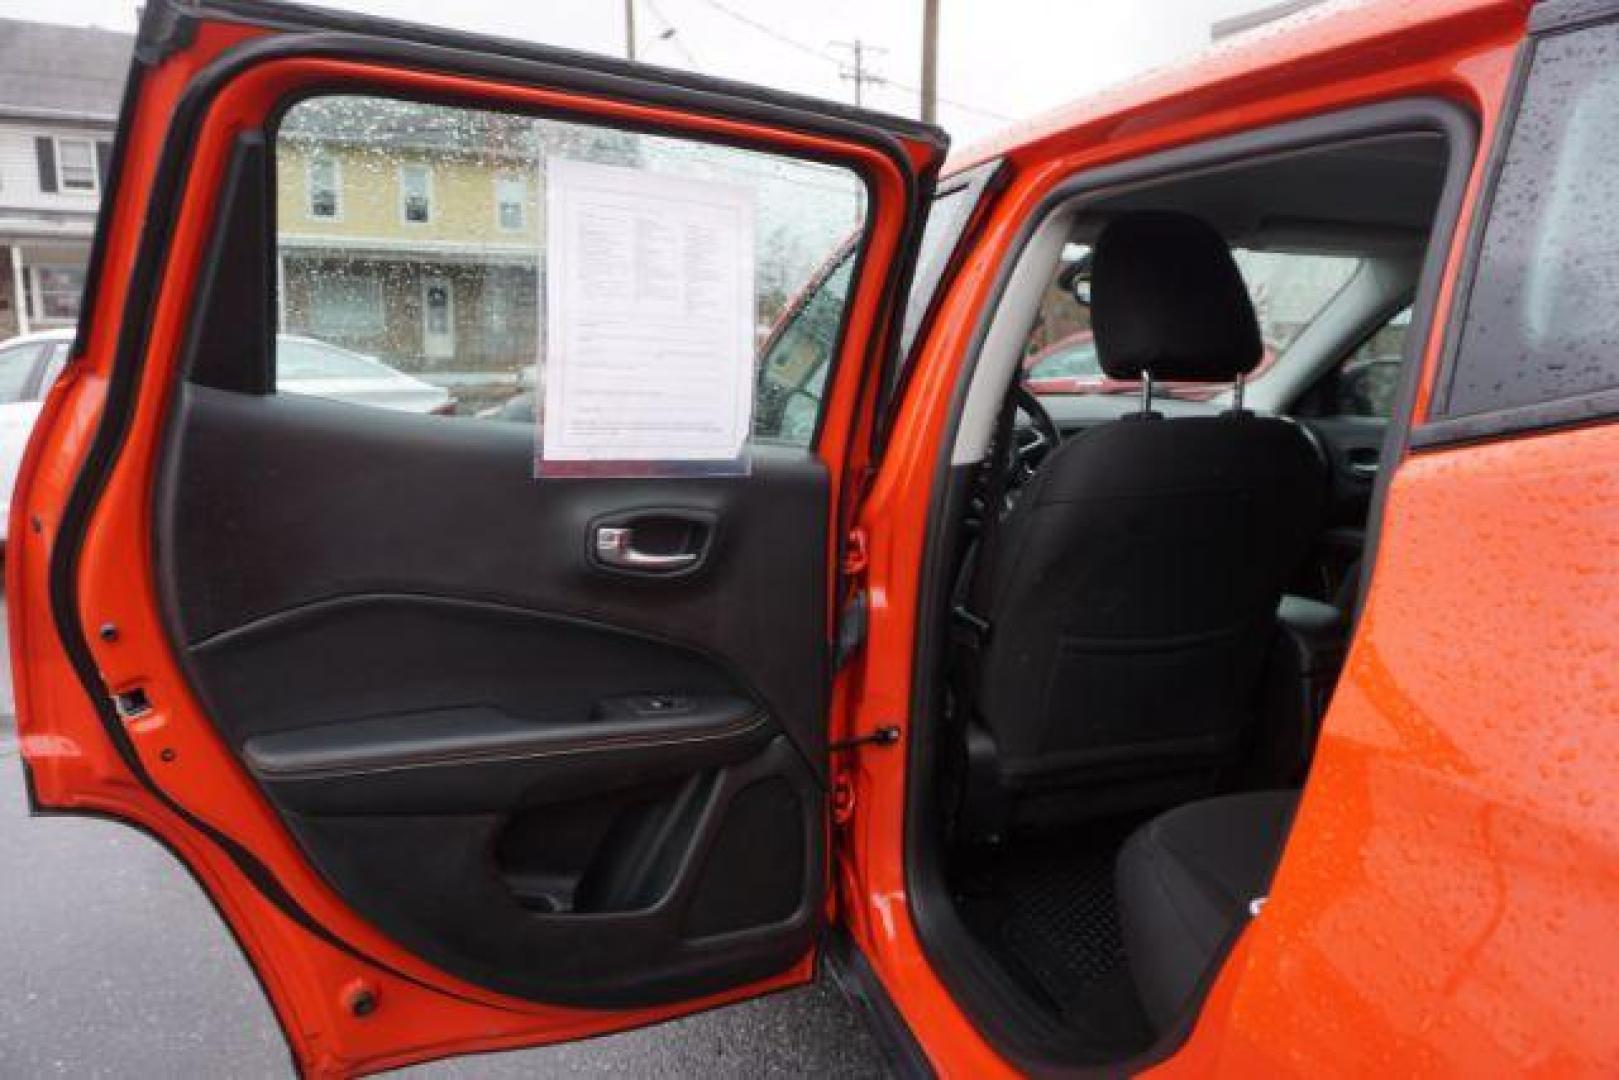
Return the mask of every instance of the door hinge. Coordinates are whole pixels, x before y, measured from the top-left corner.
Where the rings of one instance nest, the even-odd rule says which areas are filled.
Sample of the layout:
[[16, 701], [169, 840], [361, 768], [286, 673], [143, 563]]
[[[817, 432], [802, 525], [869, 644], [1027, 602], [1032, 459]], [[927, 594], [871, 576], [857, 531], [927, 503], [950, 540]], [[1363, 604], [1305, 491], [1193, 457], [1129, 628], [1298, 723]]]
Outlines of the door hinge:
[[863, 529], [857, 526], [851, 529], [847, 535], [841, 562], [842, 575], [853, 583], [838, 616], [832, 659], [834, 672], [840, 671], [859, 650], [866, 637], [868, 617], [868, 601], [866, 591], [858, 580], [865, 572], [869, 563], [867, 536]]
[[834, 775], [831, 794], [831, 811], [834, 824], [839, 825], [846, 824], [852, 819], [856, 801], [855, 790], [852, 778], [847, 771], [840, 770]]
[[845, 576], [854, 576], [865, 572], [869, 562], [867, 536], [863, 529], [857, 526], [848, 533], [842, 559], [842, 571]]

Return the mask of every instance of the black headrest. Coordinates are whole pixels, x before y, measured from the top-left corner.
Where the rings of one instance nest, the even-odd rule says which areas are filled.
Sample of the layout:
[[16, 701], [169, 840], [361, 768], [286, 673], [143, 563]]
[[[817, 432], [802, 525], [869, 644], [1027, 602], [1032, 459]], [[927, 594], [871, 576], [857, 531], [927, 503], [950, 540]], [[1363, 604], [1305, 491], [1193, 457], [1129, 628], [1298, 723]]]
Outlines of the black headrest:
[[1211, 226], [1193, 215], [1167, 211], [1139, 211], [1122, 214], [1108, 222], [1095, 245], [1091, 273], [1091, 318], [1100, 364], [1108, 376], [1117, 379], [1139, 379], [1144, 371], [1161, 380], [1225, 382], [1254, 369], [1264, 352], [1254, 309], [1226, 241]]

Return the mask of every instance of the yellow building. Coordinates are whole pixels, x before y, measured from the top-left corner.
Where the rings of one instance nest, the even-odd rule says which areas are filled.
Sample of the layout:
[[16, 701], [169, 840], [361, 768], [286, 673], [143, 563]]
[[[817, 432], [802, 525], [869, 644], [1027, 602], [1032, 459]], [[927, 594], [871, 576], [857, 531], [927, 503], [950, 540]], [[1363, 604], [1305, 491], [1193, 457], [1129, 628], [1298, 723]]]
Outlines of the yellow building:
[[281, 125], [276, 144], [281, 328], [336, 343], [377, 357], [400, 370], [423, 373], [445, 385], [466, 386], [524, 369], [537, 358], [544, 204], [539, 164], [545, 138], [541, 122], [503, 114], [402, 105], [379, 99], [322, 98], [294, 107]]
[[[778, 160], [770, 155], [560, 120], [371, 97], [322, 97], [289, 108], [275, 138], [280, 329], [353, 349], [450, 389], [462, 411], [472, 411], [511, 394], [512, 383], [532, 381], [543, 358], [545, 163], [560, 158], [631, 167], [748, 188], [756, 204], [757, 326], [762, 340], [781, 311], [853, 236], [863, 218], [863, 193], [857, 180], [832, 166]], [[835, 324], [816, 331], [834, 337]]]

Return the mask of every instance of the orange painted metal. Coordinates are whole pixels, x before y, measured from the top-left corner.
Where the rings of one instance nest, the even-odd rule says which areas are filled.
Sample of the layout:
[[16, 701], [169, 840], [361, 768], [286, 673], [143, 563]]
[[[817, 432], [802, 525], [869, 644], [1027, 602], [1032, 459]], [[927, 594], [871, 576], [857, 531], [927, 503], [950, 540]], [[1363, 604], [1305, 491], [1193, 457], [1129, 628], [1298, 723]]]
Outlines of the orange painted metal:
[[1184, 1054], [1189, 1072], [1246, 1075], [1307, 1071], [1358, 1074], [1612, 1076], [1619, 1065], [1619, 801], [1613, 797], [1619, 740], [1619, 425], [1611, 424], [1413, 455], [1394, 477], [1373, 585], [1287, 850], [1262, 915], [1249, 927], [1244, 952], [1223, 971], [1223, 1005], [1208, 1010]]
[[8, 553], [7, 577], [22, 752], [39, 806], [112, 815], [162, 837], [206, 887], [259, 973], [302, 1073], [347, 1076], [450, 1054], [566, 1040], [651, 1023], [808, 980], [815, 970], [812, 953], [776, 977], [701, 999], [657, 1008], [600, 1011], [542, 1006], [482, 990], [426, 964], [360, 920], [309, 865], [264, 798], [216, 733], [187, 684], [162, 623], [150, 538], [151, 502], [162, 432], [198, 271], [210, 238], [212, 211], [235, 135], [259, 127], [280, 103], [301, 90], [335, 86], [540, 110], [552, 109], [746, 141], [749, 145], [848, 163], [867, 178], [871, 199], [866, 267], [850, 300], [845, 349], [829, 392], [822, 453], [833, 477], [841, 477], [863, 382], [874, 376], [860, 354], [878, 326], [887, 268], [901, 251], [906, 181], [889, 158], [856, 143], [581, 95], [332, 59], [294, 58], [266, 62], [237, 76], [216, 98], [191, 149], [183, 205], [162, 280], [134, 418], [84, 541], [78, 580], [82, 626], [116, 625], [115, 637], [90, 636], [97, 666], [109, 693], [143, 690], [153, 707], [124, 728], [144, 769], [167, 796], [256, 857], [304, 919], [290, 918], [221, 848], [145, 789], [112, 747], [65, 656], [50, 612], [49, 558], [60, 516], [100, 416], [154, 174], [175, 103], [199, 69], [251, 34], [214, 24], [149, 75], [125, 143], [125, 159], [88, 346], [50, 395], [12, 502], [19, 528]]

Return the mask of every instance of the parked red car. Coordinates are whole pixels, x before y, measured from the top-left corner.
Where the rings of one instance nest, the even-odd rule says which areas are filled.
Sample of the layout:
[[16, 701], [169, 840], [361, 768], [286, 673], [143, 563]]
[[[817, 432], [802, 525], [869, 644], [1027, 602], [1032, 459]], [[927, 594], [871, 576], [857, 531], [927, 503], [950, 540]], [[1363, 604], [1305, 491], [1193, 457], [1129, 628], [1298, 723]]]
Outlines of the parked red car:
[[[1022, 364], [1027, 386], [1036, 394], [1114, 394], [1139, 392], [1140, 380], [1122, 380], [1109, 378], [1102, 372], [1092, 331], [1086, 330], [1073, 333], [1026, 357]], [[1155, 387], [1155, 391], [1165, 396], [1187, 400], [1207, 400], [1223, 392], [1224, 388], [1200, 383], [1170, 381]], [[1249, 377], [1256, 378], [1269, 370], [1276, 361], [1276, 351], [1266, 344], [1261, 360]]]

